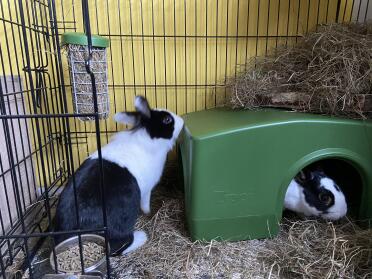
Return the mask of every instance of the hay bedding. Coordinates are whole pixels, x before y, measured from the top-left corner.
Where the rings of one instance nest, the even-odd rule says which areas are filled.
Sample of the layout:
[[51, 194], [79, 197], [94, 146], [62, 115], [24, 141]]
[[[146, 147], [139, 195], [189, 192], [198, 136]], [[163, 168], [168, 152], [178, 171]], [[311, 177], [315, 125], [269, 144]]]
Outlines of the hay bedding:
[[236, 79], [232, 79], [228, 84], [231, 94], [226, 105], [233, 108], [242, 108], [253, 109], [261, 107], [274, 106], [284, 107], [299, 111], [346, 116], [352, 118], [371, 118], [372, 104], [372, 24], [363, 24], [351, 23], [349, 24], [335, 24], [319, 26], [317, 31], [310, 33], [299, 39], [295, 45], [290, 47], [279, 47], [264, 57], [256, 57], [251, 59], [241, 68], [240, 73]]
[[[161, 185], [155, 191], [152, 201], [152, 216], [141, 216], [136, 227], [146, 230], [149, 235], [149, 242], [138, 250], [128, 255], [112, 258], [113, 278], [198, 278], [202, 279], [219, 278], [232, 278], [236, 279], [249, 278], [372, 278], [372, 230], [361, 230], [352, 222], [348, 220], [333, 224], [328, 222], [311, 219], [303, 220], [293, 216], [284, 219], [279, 235], [272, 239], [235, 242], [219, 242], [213, 241], [209, 243], [193, 242], [189, 239], [185, 226], [183, 194], [174, 188], [176, 181], [166, 176]], [[168, 167], [168, 172], [178, 173], [173, 169]]]

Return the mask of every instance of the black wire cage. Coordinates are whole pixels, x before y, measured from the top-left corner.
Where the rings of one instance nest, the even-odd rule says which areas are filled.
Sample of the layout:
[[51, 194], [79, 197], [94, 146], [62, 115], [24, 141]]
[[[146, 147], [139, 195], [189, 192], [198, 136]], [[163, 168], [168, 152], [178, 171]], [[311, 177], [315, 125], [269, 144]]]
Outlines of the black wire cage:
[[[1, 14], [2, 32], [0, 52], [2, 71], [0, 80], [1, 142], [0, 170], [1, 174], [1, 204], [0, 221], [1, 227], [0, 256], [1, 278], [40, 278], [44, 275], [34, 264], [36, 254], [47, 238], [51, 243], [50, 248], [53, 252], [54, 270], [45, 273], [59, 273], [52, 236], [59, 233], [53, 233], [53, 218], [58, 194], [69, 177], [74, 177], [74, 159], [72, 155], [74, 140], [71, 136], [70, 120], [81, 116], [94, 118], [95, 126], [96, 144], [100, 152], [100, 128], [97, 113], [84, 114], [70, 113], [67, 107], [66, 89], [59, 36], [61, 22], [57, 20], [55, 1], [1, 1]], [[88, 1], [82, 1], [82, 10], [84, 26], [88, 41], [88, 49], [85, 68], [90, 77], [95, 111], [98, 112], [95, 77], [91, 71], [92, 41], [89, 20]], [[106, 218], [103, 226], [97, 230], [86, 231], [78, 230], [69, 232], [78, 236], [80, 252], [82, 247], [81, 234], [105, 234]], [[84, 270], [84, 260], [80, 269]], [[108, 267], [109, 259], [107, 254], [106, 258]], [[103, 214], [105, 206], [103, 198]]]
[[[165, 106], [180, 114], [221, 104], [226, 96], [225, 84], [229, 76], [237, 76], [236, 66], [252, 56], [265, 54], [270, 48], [279, 44], [295, 43], [298, 37], [322, 23], [353, 21], [365, 22], [372, 17], [372, 10], [369, 0], [263, 0], [259, 1], [241, 0], [155, 0], [125, 1], [97, 0], [91, 1], [83, 0], [5, 0], [0, 2], [0, 237], [0, 273], [3, 278], [41, 278], [47, 273], [58, 273], [58, 269], [41, 269], [40, 252], [44, 246], [48, 247], [47, 264], [50, 268], [49, 254], [56, 251], [52, 236], [63, 233], [78, 235], [81, 258], [81, 234], [106, 234], [105, 226], [97, 230], [81, 230], [62, 232], [53, 232], [53, 221], [58, 195], [68, 179], [74, 176], [74, 171], [91, 151], [98, 150], [119, 127], [108, 120], [99, 120], [95, 76], [91, 70], [90, 63], [92, 52], [92, 33], [106, 37], [111, 40], [109, 53], [109, 86], [112, 111], [130, 109], [133, 95], [144, 94], [157, 106]], [[59, 35], [69, 31], [84, 31], [89, 41], [85, 69], [90, 76], [95, 112], [86, 114], [73, 113], [69, 93], [71, 89]], [[105, 255], [106, 275], [110, 279], [109, 256]], [[78, 121], [79, 117], [88, 117], [94, 120], [89, 124]], [[104, 181], [101, 174], [102, 194]]]

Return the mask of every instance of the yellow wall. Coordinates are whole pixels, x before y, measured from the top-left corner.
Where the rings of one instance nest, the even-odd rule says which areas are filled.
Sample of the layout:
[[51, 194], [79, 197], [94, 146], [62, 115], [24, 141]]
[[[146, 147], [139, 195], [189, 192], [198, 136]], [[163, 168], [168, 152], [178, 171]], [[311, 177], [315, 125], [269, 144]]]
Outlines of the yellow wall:
[[[250, 57], [263, 54], [277, 45], [294, 43], [296, 39], [290, 36], [300, 35], [314, 29], [317, 24], [336, 21], [336, 17], [338, 0], [179, 0], [131, 0], [123, 1], [101, 0], [89, 0], [92, 32], [109, 38], [108, 59], [109, 90], [111, 103], [111, 114], [109, 119], [101, 122], [101, 131], [115, 131], [124, 127], [117, 127], [111, 118], [114, 112], [133, 109], [133, 99], [136, 94], [146, 95], [152, 106], [167, 108], [181, 114], [222, 104], [225, 100], [226, 92], [223, 86], [226, 78], [233, 77], [236, 73], [236, 65], [243, 64]], [[60, 33], [71, 31], [82, 32], [81, 0], [56, 0], [57, 19]], [[70, 119], [72, 132], [90, 133], [87, 138], [77, 140], [81, 143], [74, 146], [75, 167], [91, 152], [96, 148], [93, 123]], [[350, 20], [352, 0], [342, 0], [339, 9], [339, 20]], [[66, 55], [63, 53], [65, 84], [70, 85]], [[71, 113], [72, 108], [70, 86], [67, 91]], [[104, 133], [102, 137], [104, 144], [109, 137]], [[0, 32], [2, 43], [4, 33]]]
[[[223, 103], [226, 91], [218, 86], [224, 84], [225, 77], [234, 76], [237, 64], [242, 64], [248, 57], [264, 54], [267, 49], [286, 42], [292, 43], [293, 39], [277, 39], [273, 36], [293, 36], [314, 29], [317, 23], [331, 22], [335, 21], [338, 0], [300, 0], [294, 1], [284, 0], [280, 1], [268, 0], [255, 1], [241, 0], [229, 0], [183, 1], [179, 0], [107, 1], [90, 1], [90, 11], [92, 32], [110, 38], [109, 59], [109, 84], [115, 87], [110, 92], [112, 98], [116, 96], [116, 105], [112, 102], [112, 111], [132, 108], [134, 94], [146, 94], [151, 104], [171, 109], [180, 114], [213, 106]], [[74, 8], [77, 30], [82, 32], [81, 10], [80, 1], [75, 1], [74, 7], [70, 1], [63, 1], [64, 21], [74, 21], [73, 8]], [[61, 4], [56, 1], [60, 19], [62, 15]], [[165, 41], [162, 37], [150, 38], [153, 33], [157, 36], [168, 35]], [[141, 34], [151, 35], [142, 39]], [[111, 122], [108, 129], [115, 129]], [[197, 86], [186, 88], [181, 85]], [[204, 36], [219, 36], [219, 38], [209, 37]], [[317, 18], [318, 6], [320, 14]], [[242, 36], [236, 39], [235, 35]], [[133, 33], [136, 37], [132, 38]]]
[[[277, 45], [295, 43], [295, 38], [285, 37], [299, 35], [314, 29], [317, 24], [336, 21], [337, 0], [283, 0], [279, 1], [273, 0], [250, 1], [246, 0], [216, 0], [196, 1], [166, 0], [118, 1], [97, 0], [89, 2], [92, 32], [110, 38], [110, 46], [108, 50], [108, 68], [112, 116], [113, 112], [133, 109], [133, 99], [136, 94], [146, 95], [152, 106], [165, 107], [180, 114], [212, 107], [223, 104], [227, 93], [224, 87], [225, 79], [236, 75], [237, 65], [242, 64], [250, 57], [263, 54]], [[68, 22], [77, 22], [64, 25], [68, 27], [76, 27], [76, 31], [82, 31], [81, 9], [80, 2], [63, 1], [63, 10], [60, 0], [57, 3], [58, 16]], [[75, 149], [80, 151], [76, 163], [96, 148], [94, 134], [87, 138], [88, 146], [82, 144]], [[343, 0], [339, 10], [340, 18], [349, 19], [352, 1]], [[72, 120], [71, 124], [78, 131], [94, 131], [94, 124]], [[101, 121], [101, 130], [117, 131], [116, 124], [110, 118], [106, 121]], [[68, 83], [67, 64], [65, 60], [66, 83]], [[108, 139], [104, 135], [103, 143]]]

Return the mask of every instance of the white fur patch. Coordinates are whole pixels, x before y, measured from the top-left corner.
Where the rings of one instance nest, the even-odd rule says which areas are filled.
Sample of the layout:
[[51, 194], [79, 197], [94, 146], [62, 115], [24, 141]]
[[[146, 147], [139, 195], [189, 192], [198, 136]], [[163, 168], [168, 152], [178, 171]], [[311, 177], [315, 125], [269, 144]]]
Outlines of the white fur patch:
[[134, 238], [132, 243], [127, 249], [122, 252], [123, 255], [132, 252], [137, 249], [144, 245], [147, 241], [148, 239], [146, 233], [143, 231], [134, 231], [133, 236]]
[[295, 180], [292, 180], [290, 184], [287, 189], [284, 202], [284, 207], [290, 210], [295, 211], [299, 206], [300, 201], [301, 203], [301, 188]]
[[127, 114], [128, 113], [122, 112], [118, 112], [120, 113], [116, 113], [114, 117], [114, 120], [119, 123], [127, 124], [131, 125], [135, 125], [137, 121], [137, 118], [135, 116]]
[[[139, 186], [141, 193], [141, 202], [142, 202], [144, 194], [150, 193], [153, 188], [160, 180], [168, 151], [172, 148], [172, 143], [163, 139], [151, 139], [144, 129], [133, 131], [125, 131], [116, 134], [108, 144], [101, 149], [102, 153], [102, 158], [109, 161], [117, 164], [123, 168], [127, 168], [131, 174], [135, 177]], [[98, 153], [96, 152], [89, 157], [93, 159], [98, 159]], [[141, 203], [142, 210], [144, 209]]]
[[337, 190], [335, 184], [333, 180], [328, 178], [322, 178], [320, 181], [321, 186], [330, 191], [331, 191], [334, 196], [334, 205], [328, 209], [328, 213], [322, 215], [323, 218], [331, 220], [336, 220], [341, 218], [345, 216], [347, 212], [347, 205], [346, 200], [344, 194], [340, 191]]
[[288, 209], [293, 211], [297, 213], [303, 214], [306, 216], [319, 216], [319, 211], [315, 208], [308, 205], [305, 199], [305, 196], [303, 192], [303, 187], [300, 185], [293, 179], [290, 184], [287, 190], [285, 197], [284, 206]]
[[[114, 135], [109, 143], [101, 148], [102, 158], [109, 161], [117, 164], [123, 168], [127, 168], [131, 174], [135, 177], [139, 186], [141, 193], [141, 208], [144, 213], [148, 214], [150, 211], [150, 196], [152, 190], [160, 180], [166, 159], [167, 154], [172, 148], [183, 126], [183, 119], [172, 113], [171, 113], [175, 120], [173, 136], [171, 139], [161, 139], [163, 138], [153, 139], [150, 137], [145, 129], [140, 129], [132, 131], [126, 131], [120, 132]], [[98, 152], [94, 152], [90, 157], [92, 159], [98, 159]]]
[[336, 220], [341, 218], [345, 216], [347, 212], [347, 205], [345, 197], [342, 192], [337, 190], [335, 184], [333, 180], [329, 178], [322, 178], [320, 181], [320, 187], [323, 187], [333, 193], [335, 203], [327, 211], [327, 213], [323, 213], [307, 203], [304, 195], [302, 186], [300, 185], [293, 179], [288, 187], [287, 191], [285, 196], [284, 207], [297, 213], [303, 214], [306, 216], [316, 216], [331, 220]]

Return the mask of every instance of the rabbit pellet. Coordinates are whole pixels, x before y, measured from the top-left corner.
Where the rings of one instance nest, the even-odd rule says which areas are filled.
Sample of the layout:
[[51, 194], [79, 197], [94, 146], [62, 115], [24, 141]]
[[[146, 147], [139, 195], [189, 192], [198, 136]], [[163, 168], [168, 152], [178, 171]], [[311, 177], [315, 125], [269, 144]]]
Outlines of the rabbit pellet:
[[[57, 262], [58, 270], [70, 271], [74, 271], [81, 270], [80, 256], [79, 249], [79, 244], [71, 247], [67, 250], [58, 254], [57, 257]], [[82, 246], [83, 246], [83, 250], [84, 268], [88, 268], [94, 264], [104, 256], [104, 247], [93, 242], [84, 242]]]

